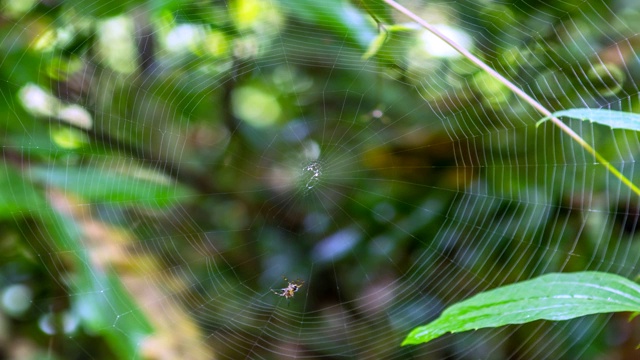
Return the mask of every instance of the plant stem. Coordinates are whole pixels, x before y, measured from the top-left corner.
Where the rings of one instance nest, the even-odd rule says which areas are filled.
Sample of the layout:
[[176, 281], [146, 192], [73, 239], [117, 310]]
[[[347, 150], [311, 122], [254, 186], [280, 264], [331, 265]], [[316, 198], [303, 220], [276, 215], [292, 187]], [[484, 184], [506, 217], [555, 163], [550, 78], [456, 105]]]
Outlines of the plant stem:
[[445, 35], [436, 28], [409, 10], [393, 0], [383, 0], [389, 5], [407, 16], [442, 40], [452, 47], [462, 55], [483, 70], [506, 86], [520, 98], [532, 106], [551, 121], [579, 144], [589, 153], [610, 172], [640, 197], [640, 189], [634, 184], [601, 155], [590, 145], [569, 127], [560, 120], [549, 110], [513, 83], [500, 74], [473, 54]]

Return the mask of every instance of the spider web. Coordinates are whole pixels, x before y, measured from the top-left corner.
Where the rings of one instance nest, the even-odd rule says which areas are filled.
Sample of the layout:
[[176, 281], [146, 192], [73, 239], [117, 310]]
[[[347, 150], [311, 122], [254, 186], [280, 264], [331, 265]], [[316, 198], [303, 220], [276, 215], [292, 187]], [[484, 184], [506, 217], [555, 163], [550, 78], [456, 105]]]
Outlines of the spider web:
[[[129, 347], [142, 358], [491, 358], [588, 358], [635, 355], [629, 349], [638, 344], [636, 325], [617, 315], [598, 315], [559, 323], [543, 322], [445, 336], [422, 346], [399, 347], [411, 329], [435, 319], [445, 307], [487, 289], [557, 271], [602, 270], [633, 278], [637, 273], [637, 197], [580, 147], [551, 124], [534, 127], [541, 116], [499, 84], [401, 16], [385, 12], [377, 1], [369, 9], [387, 24], [405, 24], [407, 28], [392, 31], [377, 26], [359, 2], [236, 1], [232, 2], [129, 2], [114, 10], [110, 2], [65, 2], [57, 7], [43, 1], [23, 10], [6, 7], [2, 93], [11, 110], [4, 126], [5, 192], [24, 202], [22, 208], [9, 210], [8, 232], [28, 245], [2, 257], [4, 295], [17, 284], [39, 291], [27, 297], [30, 315], [14, 315], [15, 319], [38, 321], [40, 334], [34, 337], [49, 356], [107, 358]], [[551, 110], [585, 107], [638, 111], [638, 2], [628, 0], [558, 1], [404, 2], [407, 7], [438, 26]], [[567, 119], [567, 124], [636, 183], [635, 161], [640, 145], [637, 133]], [[375, 57], [362, 57], [381, 30], [391, 33]], [[290, 300], [278, 294], [292, 282], [303, 284]], [[74, 36], [64, 43], [64, 31], [46, 33], [53, 21]], [[92, 337], [106, 337], [105, 354], [92, 345]], [[15, 173], [34, 183], [36, 191], [20, 183]], [[111, 10], [124, 12], [116, 17], [100, 15]], [[41, 69], [33, 76], [24, 69]]]

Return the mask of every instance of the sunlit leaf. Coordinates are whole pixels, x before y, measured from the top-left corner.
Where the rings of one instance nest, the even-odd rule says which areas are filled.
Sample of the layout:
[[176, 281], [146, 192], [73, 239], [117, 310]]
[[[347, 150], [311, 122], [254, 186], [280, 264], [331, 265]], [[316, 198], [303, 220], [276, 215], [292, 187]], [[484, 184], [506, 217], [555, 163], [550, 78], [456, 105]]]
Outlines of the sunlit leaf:
[[379, 34], [374, 39], [370, 44], [367, 50], [363, 55], [362, 58], [363, 60], [367, 60], [376, 54], [380, 49], [385, 42], [388, 36], [388, 32], [385, 30], [381, 30]]
[[[553, 113], [553, 116], [558, 117], [567, 117], [582, 120], [587, 120], [592, 122], [610, 126], [611, 128], [620, 129], [624, 129], [640, 131], [640, 114], [604, 109], [577, 108], [573, 109], [558, 111]], [[550, 119], [550, 117], [546, 117], [537, 122], [536, 126]]]
[[566, 320], [592, 314], [640, 310], [640, 285], [617, 275], [598, 272], [578, 272], [574, 273], [556, 273], [541, 276], [537, 278], [501, 287], [478, 294], [446, 309], [438, 319], [426, 325], [415, 328], [404, 341], [402, 345], [425, 343], [446, 333], [453, 333], [507, 325], [527, 323], [537, 320]]
[[[366, 51], [361, 58], [363, 60], [367, 60], [374, 56], [391, 62], [395, 54], [401, 54], [407, 50], [402, 48], [406, 45], [408, 37], [394, 36], [397, 34], [416, 30], [416, 28], [410, 24], [401, 24], [389, 25], [379, 24], [379, 33], [370, 43]], [[386, 48], [383, 50], [383, 45]]]

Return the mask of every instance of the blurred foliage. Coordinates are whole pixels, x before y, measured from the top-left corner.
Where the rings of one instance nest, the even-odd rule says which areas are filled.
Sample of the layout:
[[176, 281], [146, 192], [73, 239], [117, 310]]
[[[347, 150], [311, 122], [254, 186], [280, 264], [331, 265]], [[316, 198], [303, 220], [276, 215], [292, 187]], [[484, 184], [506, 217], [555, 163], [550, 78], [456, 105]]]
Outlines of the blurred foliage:
[[[477, 292], [552, 271], [601, 270], [627, 275], [637, 272], [639, 203], [576, 145], [547, 123], [536, 130], [538, 115], [477, 69], [377, 1], [257, 0], [5, 1], [0, 16], [0, 113], [3, 160], [0, 182], [0, 306], [0, 358], [185, 358], [194, 359], [259, 357], [275, 353], [300, 357], [405, 358], [534, 357], [543, 343], [549, 359], [579, 353], [591, 358], [626, 354], [630, 330], [614, 318], [592, 317], [563, 325], [537, 324], [460, 335], [410, 349], [398, 346], [409, 330], [432, 319], [447, 305]], [[455, 1], [406, 1], [413, 11], [435, 23], [543, 103], [556, 110], [579, 107], [598, 107], [638, 112], [638, 3], [623, 0], [505, 1]], [[570, 124], [633, 181], [640, 178], [633, 165], [639, 155], [637, 134], [571, 120]], [[286, 286], [280, 276], [305, 279], [305, 287], [287, 304], [268, 290]], [[379, 34], [392, 29], [382, 42]]]

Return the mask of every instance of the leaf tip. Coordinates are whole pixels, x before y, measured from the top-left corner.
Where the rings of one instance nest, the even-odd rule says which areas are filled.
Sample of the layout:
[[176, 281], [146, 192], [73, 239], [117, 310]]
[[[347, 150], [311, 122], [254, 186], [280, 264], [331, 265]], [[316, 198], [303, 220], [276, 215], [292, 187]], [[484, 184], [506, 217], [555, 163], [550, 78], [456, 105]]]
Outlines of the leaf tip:
[[414, 345], [421, 344], [419, 343], [423, 343], [426, 341], [422, 341], [411, 334], [410, 334], [402, 341], [401, 346]]
[[380, 50], [384, 44], [388, 40], [389, 32], [384, 25], [380, 22], [380, 31], [378, 34], [371, 42], [365, 53], [361, 57], [362, 60], [367, 60], [376, 55]]
[[540, 126], [543, 123], [549, 120], [550, 119], [552, 118], [550, 117], [544, 117], [543, 119], [539, 120], [536, 124], [536, 128]]

